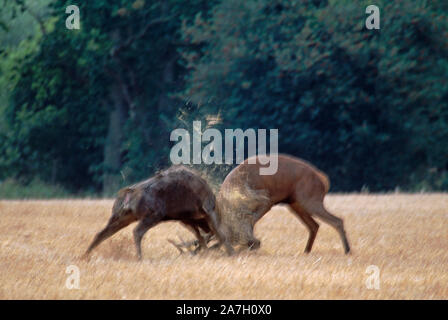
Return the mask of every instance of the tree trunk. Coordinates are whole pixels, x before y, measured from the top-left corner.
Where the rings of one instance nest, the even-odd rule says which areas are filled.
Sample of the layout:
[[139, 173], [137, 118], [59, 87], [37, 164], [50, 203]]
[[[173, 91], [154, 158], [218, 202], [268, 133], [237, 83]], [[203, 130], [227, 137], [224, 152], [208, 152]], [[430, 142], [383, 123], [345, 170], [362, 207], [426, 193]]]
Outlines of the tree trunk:
[[113, 108], [110, 113], [108, 131], [104, 147], [104, 166], [103, 189], [103, 196], [109, 196], [117, 192], [120, 187], [122, 178], [120, 173], [121, 165], [121, 148], [123, 137], [123, 127], [126, 120], [126, 107], [121, 95], [120, 94], [120, 89], [118, 84], [111, 86], [111, 100], [113, 104]]

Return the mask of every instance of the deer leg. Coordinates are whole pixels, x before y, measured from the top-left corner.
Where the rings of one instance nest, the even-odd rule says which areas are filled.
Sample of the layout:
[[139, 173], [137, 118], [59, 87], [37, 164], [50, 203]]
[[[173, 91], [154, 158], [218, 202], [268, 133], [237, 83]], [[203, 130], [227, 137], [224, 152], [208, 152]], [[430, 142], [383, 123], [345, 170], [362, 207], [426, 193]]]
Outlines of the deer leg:
[[152, 216], [147, 216], [145, 217], [140, 221], [136, 227], [133, 232], [135, 245], [136, 247], [138, 259], [140, 260], [142, 259], [141, 246], [141, 242], [144, 235], [150, 228], [154, 226], [161, 221], [161, 219], [155, 215], [150, 215]]
[[[203, 239], [204, 239], [205, 247], [206, 249], [208, 244], [208, 243], [213, 240], [215, 235], [213, 233], [209, 225], [209, 222], [204, 218], [205, 219], [196, 220], [194, 221], [194, 225], [197, 227], [198, 231]], [[201, 234], [201, 228], [203, 232]]]
[[311, 252], [312, 247], [319, 228], [319, 224], [296, 202], [295, 203], [291, 203], [290, 206], [299, 219], [303, 222], [308, 229], [309, 233], [309, 237], [307, 242], [306, 247], [304, 252], [307, 253]]
[[201, 234], [198, 228], [199, 227], [194, 226], [193, 228], [199, 245], [195, 249], [193, 252], [194, 255], [202, 249], [204, 249], [204, 251], [207, 247], [207, 244], [205, 239], [204, 238]]
[[85, 253], [83, 257], [87, 257], [93, 249], [99, 245], [102, 242], [123, 228], [127, 226], [135, 220], [130, 217], [125, 216], [127, 217], [113, 217], [109, 220], [108, 224], [103, 230], [98, 233], [97, 234]]
[[198, 226], [193, 223], [195, 222], [186, 221], [182, 221], [185, 226], [191, 231], [193, 232], [197, 239], [198, 245], [198, 246], [193, 252], [195, 255], [199, 250], [207, 248], [207, 244], [204, 238], [200, 232]]
[[240, 238], [243, 242], [243, 245], [248, 246], [246, 247], [250, 250], [255, 250], [261, 247], [261, 241], [254, 237], [254, 225], [249, 221], [240, 221]]
[[257, 206], [252, 214], [253, 220], [245, 222], [243, 229], [245, 233], [245, 237], [248, 239], [246, 244], [249, 250], [255, 250], [260, 248], [261, 244], [260, 240], [256, 239], [254, 235], [254, 227], [257, 221], [259, 220], [271, 209], [272, 205], [269, 201], [265, 201], [257, 200]]
[[343, 224], [343, 220], [333, 215], [327, 211], [321, 201], [314, 201], [312, 202], [308, 202], [304, 203], [304, 207], [306, 211], [315, 216], [319, 218], [330, 225], [337, 230], [339, 234], [343, 244], [345, 253], [347, 254], [350, 252], [350, 248], [349, 244]]

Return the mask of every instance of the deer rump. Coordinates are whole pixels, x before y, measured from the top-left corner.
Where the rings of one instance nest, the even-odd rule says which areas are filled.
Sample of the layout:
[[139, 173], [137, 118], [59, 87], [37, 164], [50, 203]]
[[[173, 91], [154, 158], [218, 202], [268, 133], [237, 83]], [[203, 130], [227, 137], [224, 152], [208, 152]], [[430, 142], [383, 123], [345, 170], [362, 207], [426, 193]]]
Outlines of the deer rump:
[[[180, 221], [194, 233], [197, 239], [193, 243], [197, 244], [196, 251], [207, 246], [207, 242], [213, 235], [217, 234], [217, 238], [221, 239], [217, 231], [218, 223], [215, 208], [215, 196], [205, 180], [194, 171], [182, 166], [175, 166], [159, 173], [150, 179], [120, 190], [112, 208], [112, 214], [106, 227], [96, 235], [86, 252], [86, 256], [98, 245], [121, 229], [136, 221], [139, 221], [133, 233], [138, 257], [141, 259], [141, 242], [144, 235], [150, 228], [164, 221]], [[203, 234], [207, 235], [204, 240]]]
[[260, 241], [254, 237], [254, 226], [275, 204], [288, 204], [292, 211], [305, 225], [310, 233], [305, 249], [305, 253], [310, 253], [320, 224], [313, 219], [316, 217], [336, 229], [340, 236], [345, 253], [349, 252], [350, 248], [343, 225], [343, 220], [328, 212], [323, 203], [325, 196], [329, 189], [329, 181], [326, 175], [308, 162], [291, 156], [279, 154], [277, 172], [272, 175], [260, 175], [260, 167], [264, 166], [260, 164], [259, 156], [247, 159], [228, 174], [221, 186], [217, 199], [217, 203], [220, 226], [225, 234], [225, 239], [232, 245], [242, 245], [252, 249], [260, 248]]

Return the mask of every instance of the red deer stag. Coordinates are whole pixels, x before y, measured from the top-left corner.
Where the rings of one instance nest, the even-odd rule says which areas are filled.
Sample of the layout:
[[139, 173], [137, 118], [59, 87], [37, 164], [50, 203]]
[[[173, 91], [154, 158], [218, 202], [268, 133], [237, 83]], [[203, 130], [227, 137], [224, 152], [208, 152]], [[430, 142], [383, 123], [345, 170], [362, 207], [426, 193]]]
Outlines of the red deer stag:
[[123, 189], [118, 192], [118, 196], [114, 203], [111, 217], [106, 227], [97, 234], [85, 254], [86, 256], [103, 241], [133, 222], [140, 221], [134, 230], [134, 237], [138, 258], [141, 259], [141, 242], [144, 235], [150, 228], [161, 222], [176, 220], [180, 221], [188, 227], [196, 236], [200, 248], [206, 248], [206, 241], [201, 234], [200, 229], [207, 233], [215, 235], [219, 241], [223, 241], [229, 255], [233, 252], [232, 247], [228, 245], [218, 227], [219, 223], [218, 217], [215, 211], [215, 196], [205, 180], [195, 172], [182, 166], [174, 166], [145, 181]]
[[[247, 159], [231, 171], [224, 180], [217, 198], [221, 223], [222, 227], [226, 229], [227, 239], [233, 244], [239, 243], [247, 246], [252, 249], [260, 247], [260, 241], [254, 237], [253, 230], [256, 223], [276, 204], [288, 204], [296, 215], [305, 224], [309, 231], [309, 236], [305, 250], [306, 254], [311, 251], [319, 226], [319, 225], [312, 217], [316, 217], [329, 224], [336, 229], [341, 238], [345, 253], [349, 253], [350, 248], [343, 224], [343, 220], [329, 213], [324, 206], [324, 198], [329, 189], [329, 181], [326, 175], [310, 164], [300, 159], [285, 155], [278, 155], [278, 169], [273, 175], [260, 175], [260, 168], [264, 168], [259, 162], [261, 156]], [[270, 160], [277, 155], [270, 155]]]
[[[326, 210], [323, 202], [330, 186], [328, 178], [324, 173], [305, 161], [288, 155], [278, 155], [278, 169], [273, 175], [260, 175], [261, 166], [259, 159], [267, 156], [258, 156], [247, 159], [228, 174], [223, 183], [217, 197], [217, 202], [221, 230], [226, 234], [226, 240], [233, 245], [238, 244], [246, 245], [251, 249], [256, 249], [260, 247], [260, 241], [254, 237], [254, 226], [274, 205], [283, 203], [289, 205], [300, 220], [305, 224], [309, 231], [308, 241], [305, 248], [305, 254], [310, 252], [320, 225], [312, 218], [316, 217], [329, 224], [336, 229], [341, 238], [345, 253], [350, 253], [350, 247], [345, 233], [343, 221]], [[220, 243], [213, 247], [219, 247]]]

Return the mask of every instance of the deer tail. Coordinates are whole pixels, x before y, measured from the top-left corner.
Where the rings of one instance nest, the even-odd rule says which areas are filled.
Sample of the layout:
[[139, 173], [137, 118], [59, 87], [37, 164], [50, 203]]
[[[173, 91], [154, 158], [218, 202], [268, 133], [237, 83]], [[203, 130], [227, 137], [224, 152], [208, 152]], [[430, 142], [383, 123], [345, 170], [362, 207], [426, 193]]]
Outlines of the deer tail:
[[329, 179], [327, 175], [320, 171], [317, 171], [318, 176], [320, 180], [321, 180], [324, 185], [325, 191], [325, 193], [328, 193], [330, 187], [330, 183]]

